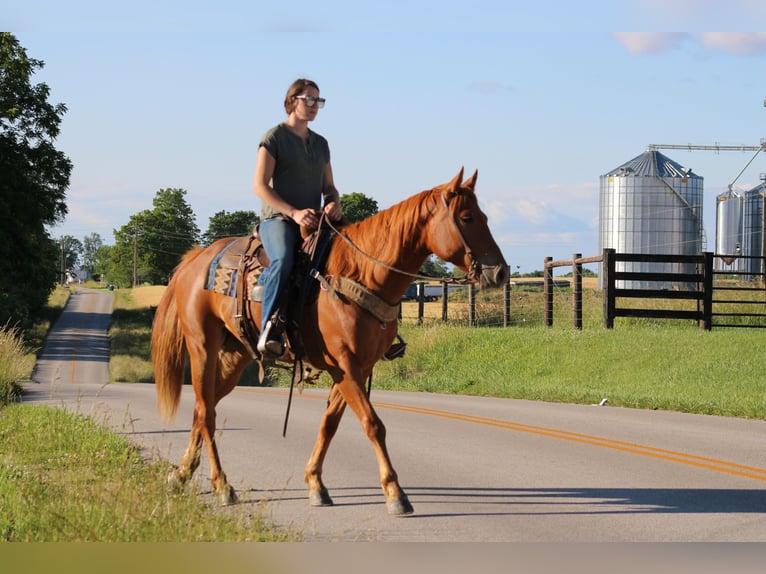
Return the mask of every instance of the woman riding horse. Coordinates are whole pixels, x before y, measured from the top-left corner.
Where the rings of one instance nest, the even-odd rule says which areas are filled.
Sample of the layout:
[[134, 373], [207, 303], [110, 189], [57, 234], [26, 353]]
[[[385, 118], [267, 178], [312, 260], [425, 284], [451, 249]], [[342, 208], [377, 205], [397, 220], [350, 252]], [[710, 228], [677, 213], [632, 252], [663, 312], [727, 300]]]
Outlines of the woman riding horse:
[[[311, 505], [332, 505], [332, 500], [322, 480], [322, 467], [329, 446], [347, 406], [357, 416], [376, 453], [381, 484], [390, 515], [409, 514], [413, 510], [393, 468], [385, 442], [386, 431], [365, 390], [365, 381], [397, 335], [399, 302], [415, 274], [431, 253], [463, 270], [469, 280], [485, 287], [501, 286], [508, 280], [508, 267], [489, 230], [485, 214], [479, 208], [474, 190], [477, 174], [462, 182], [463, 169], [448, 183], [421, 192], [369, 218], [343, 228], [333, 239], [321, 281], [329, 287], [320, 290], [317, 298], [305, 306], [300, 327], [306, 362], [316, 369], [328, 372], [333, 384], [314, 448], [304, 471]], [[214, 438], [216, 426], [216, 404], [234, 389], [243, 370], [253, 359], [235, 321], [233, 298], [202, 288], [209, 265], [226, 243], [224, 239], [204, 249], [197, 249], [187, 254], [175, 271], [156, 313], [152, 337], [152, 353], [160, 410], [167, 419], [175, 414], [182, 388], [187, 350], [191, 369], [191, 380], [196, 399], [190, 442], [180, 464], [168, 479], [179, 486], [187, 483], [198, 465], [203, 442], [207, 447], [212, 485], [224, 504], [235, 501], [234, 491], [223, 472]], [[253, 302], [252, 316], [260, 319], [260, 304]]]

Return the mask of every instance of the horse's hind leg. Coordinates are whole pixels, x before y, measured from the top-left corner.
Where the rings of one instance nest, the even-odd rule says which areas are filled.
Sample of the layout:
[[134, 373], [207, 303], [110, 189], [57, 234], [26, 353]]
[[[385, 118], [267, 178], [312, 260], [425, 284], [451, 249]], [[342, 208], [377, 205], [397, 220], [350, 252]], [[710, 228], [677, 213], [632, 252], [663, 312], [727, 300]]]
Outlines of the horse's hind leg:
[[180, 465], [171, 472], [168, 477], [168, 484], [175, 490], [180, 492], [191, 479], [194, 473], [200, 464], [201, 450], [203, 439], [196, 424], [193, 424], [189, 444], [182, 458]]
[[[223, 471], [215, 441], [216, 421], [216, 405], [219, 398], [217, 381], [221, 375], [218, 352], [223, 343], [223, 332], [221, 326], [209, 326], [205, 331], [204, 337], [200, 337], [192, 343], [187, 338], [191, 367], [192, 385], [195, 392], [195, 404], [190, 449], [204, 441], [209, 459], [211, 484], [223, 506], [236, 502], [236, 496]], [[195, 438], [198, 434], [202, 439]]]
[[336, 385], [333, 385], [328, 399], [327, 408], [321, 422], [318, 436], [313, 451], [304, 471], [304, 476], [309, 492], [309, 501], [312, 506], [331, 506], [333, 502], [322, 480], [322, 469], [324, 460], [331, 441], [335, 434], [345, 409], [346, 404]]

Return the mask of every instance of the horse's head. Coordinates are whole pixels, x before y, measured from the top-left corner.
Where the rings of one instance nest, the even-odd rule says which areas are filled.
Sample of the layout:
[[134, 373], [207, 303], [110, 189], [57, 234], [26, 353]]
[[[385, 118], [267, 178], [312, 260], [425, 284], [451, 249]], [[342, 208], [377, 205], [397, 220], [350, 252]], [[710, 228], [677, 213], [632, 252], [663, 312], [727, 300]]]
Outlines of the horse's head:
[[487, 217], [479, 207], [474, 189], [477, 177], [477, 171], [467, 180], [462, 183], [463, 173], [462, 167], [456, 177], [448, 183], [434, 189], [434, 197], [438, 205], [430, 226], [430, 246], [433, 253], [443, 260], [452, 263], [465, 272], [472, 282], [478, 282], [481, 287], [494, 287], [502, 285], [508, 278], [508, 266], [488, 227]]

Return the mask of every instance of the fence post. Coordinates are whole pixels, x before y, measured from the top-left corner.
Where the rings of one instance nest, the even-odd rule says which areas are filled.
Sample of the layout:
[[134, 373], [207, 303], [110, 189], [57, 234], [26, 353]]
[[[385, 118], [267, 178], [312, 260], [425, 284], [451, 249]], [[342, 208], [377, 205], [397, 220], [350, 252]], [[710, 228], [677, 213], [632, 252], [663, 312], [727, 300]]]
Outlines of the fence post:
[[472, 282], [469, 285], [469, 317], [468, 321], [469, 323], [469, 327], [473, 327], [476, 323], [475, 312], [475, 286]]
[[507, 328], [510, 324], [511, 316], [511, 285], [510, 272], [508, 278], [504, 285], [504, 303], [503, 326]]
[[602, 274], [604, 297], [604, 304], [603, 319], [605, 328], [610, 329], [614, 327], [615, 299], [615, 282], [614, 277], [616, 269], [616, 264], [615, 260], [616, 250], [612, 248], [605, 248], [603, 251]]
[[446, 282], [442, 282], [442, 321], [447, 323], [448, 319], [448, 286]]
[[554, 259], [551, 257], [545, 257], [544, 262], [544, 290], [544, 324], [548, 327], [553, 327], [553, 293], [552, 276], [553, 272], [550, 264]]
[[714, 258], [712, 252], [704, 252], [703, 271], [703, 318], [699, 325], [703, 330], [712, 330], [712, 311], [713, 289], [713, 266]]
[[419, 325], [423, 323], [424, 313], [425, 287], [425, 284], [422, 282], [417, 283], [417, 287], [416, 294], [417, 292], [418, 310], [418, 317], [417, 321]]
[[583, 257], [581, 253], [574, 253], [572, 261], [573, 265], [573, 325], [575, 329], [582, 330], [582, 264], [579, 260]]

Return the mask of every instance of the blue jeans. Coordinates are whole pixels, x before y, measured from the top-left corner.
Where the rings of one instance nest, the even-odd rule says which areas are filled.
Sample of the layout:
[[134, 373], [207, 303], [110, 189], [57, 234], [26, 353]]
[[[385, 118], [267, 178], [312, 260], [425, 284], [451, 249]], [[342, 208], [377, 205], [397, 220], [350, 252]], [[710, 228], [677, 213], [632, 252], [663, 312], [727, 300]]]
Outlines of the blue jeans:
[[261, 280], [264, 288], [262, 303], [262, 314], [261, 329], [263, 330], [267, 322], [279, 306], [281, 297], [287, 285], [301, 239], [298, 225], [291, 221], [287, 221], [280, 218], [271, 218], [260, 222], [259, 235], [270, 261], [270, 266], [264, 273]]

